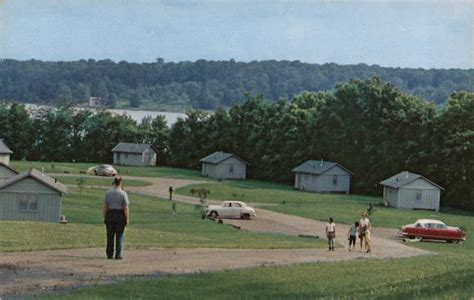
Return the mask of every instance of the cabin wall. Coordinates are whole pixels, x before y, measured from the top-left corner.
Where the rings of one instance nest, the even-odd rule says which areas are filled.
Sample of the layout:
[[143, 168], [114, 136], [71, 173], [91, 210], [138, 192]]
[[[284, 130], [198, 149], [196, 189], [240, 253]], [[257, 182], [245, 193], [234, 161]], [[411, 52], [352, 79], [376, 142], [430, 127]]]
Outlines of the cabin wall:
[[[415, 208], [424, 209], [433, 209], [438, 211], [440, 206], [440, 189], [436, 186], [422, 178], [420, 178], [412, 182], [399, 189], [399, 196], [398, 198], [399, 208], [406, 208], [411, 209]], [[416, 196], [421, 194], [421, 198]]]
[[202, 166], [202, 176], [207, 177], [219, 179], [246, 179], [246, 164], [235, 158], [233, 157], [230, 158], [217, 164], [203, 163]]
[[206, 162], [202, 163], [202, 168], [201, 172], [203, 177], [205, 177], [216, 178], [215, 165], [208, 163], [204, 163]]
[[225, 179], [245, 179], [246, 177], [246, 164], [243, 163], [239, 160], [233, 157], [230, 158], [225, 160], [216, 165], [216, 178]]
[[[55, 223], [59, 222], [61, 211], [61, 197], [59, 193], [42, 194], [27, 192], [20, 193], [12, 192], [0, 191], [0, 220], [30, 221], [41, 222], [51, 222]], [[37, 209], [34, 211], [24, 211], [20, 209], [20, 201], [22, 200], [37, 201]]]
[[[405, 208], [412, 209], [416, 208], [421, 209], [433, 209], [437, 211], [439, 210], [440, 198], [440, 189], [422, 189], [404, 188], [399, 189], [399, 199], [398, 197], [399, 208]], [[417, 194], [421, 192], [421, 199], [417, 199]]]
[[296, 176], [295, 183], [295, 188], [305, 191], [318, 192], [320, 191], [320, 176], [318, 175], [303, 173], [295, 173], [295, 178]]
[[153, 149], [149, 148], [143, 152], [142, 159], [142, 165], [145, 166], [155, 166], [156, 164], [157, 158], [157, 154]]
[[[314, 192], [342, 192], [349, 193], [350, 189], [350, 181], [351, 175], [343, 169], [337, 166], [320, 175], [311, 174], [303, 173], [295, 173], [295, 188], [302, 190]], [[336, 181], [333, 180], [336, 176]]]
[[383, 198], [388, 203], [390, 207], [398, 208], [398, 190], [385, 186], [384, 185]]
[[9, 165], [10, 161], [10, 154], [0, 154], [0, 162], [6, 164], [4, 165]]
[[[113, 162], [115, 165], [136, 166], [142, 166], [144, 165], [143, 160], [143, 155], [139, 153], [138, 154], [132, 153], [114, 152], [113, 157]], [[156, 157], [155, 159], [155, 164], [156, 162]]]

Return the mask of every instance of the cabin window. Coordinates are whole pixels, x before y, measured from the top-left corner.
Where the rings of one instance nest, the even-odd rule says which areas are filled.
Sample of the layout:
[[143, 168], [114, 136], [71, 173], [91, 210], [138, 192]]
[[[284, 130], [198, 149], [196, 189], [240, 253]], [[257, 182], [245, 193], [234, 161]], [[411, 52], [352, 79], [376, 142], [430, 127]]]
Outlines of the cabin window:
[[334, 186], [336, 186], [338, 183], [338, 176], [337, 175], [333, 175], [333, 180], [332, 181]]
[[422, 193], [421, 191], [417, 191], [416, 193], [416, 197], [415, 199], [416, 201], [421, 203], [422, 197]]
[[38, 210], [38, 204], [37, 197], [34, 195], [21, 195], [19, 201], [19, 210], [22, 211], [33, 211], [33, 212]]
[[230, 165], [229, 169], [229, 173], [233, 173], [234, 171], [234, 166], [232, 165]]

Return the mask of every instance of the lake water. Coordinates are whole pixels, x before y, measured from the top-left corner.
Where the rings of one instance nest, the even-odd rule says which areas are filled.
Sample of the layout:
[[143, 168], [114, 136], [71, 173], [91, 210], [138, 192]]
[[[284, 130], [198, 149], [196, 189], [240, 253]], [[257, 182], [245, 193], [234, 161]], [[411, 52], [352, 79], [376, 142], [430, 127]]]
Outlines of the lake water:
[[156, 118], [154, 117], [161, 115], [165, 116], [168, 126], [172, 126], [176, 122], [178, 118], [185, 118], [186, 115], [183, 113], [172, 112], [152, 111], [135, 110], [113, 109], [108, 109], [106, 110], [110, 112], [117, 115], [127, 115], [131, 117], [131, 118], [139, 123], [145, 118], [148, 117]]
[[[139, 123], [145, 118], [148, 117], [156, 118], [154, 117], [161, 115], [165, 116], [168, 126], [172, 126], [176, 122], [178, 118], [185, 118], [186, 114], [182, 113], [173, 112], [155, 111], [135, 110], [119, 109], [105, 109], [115, 115], [127, 115]], [[48, 107], [34, 104], [25, 104], [26, 108], [32, 113], [36, 111], [41, 108]], [[75, 109], [84, 109], [95, 110], [94, 108], [79, 107]]]

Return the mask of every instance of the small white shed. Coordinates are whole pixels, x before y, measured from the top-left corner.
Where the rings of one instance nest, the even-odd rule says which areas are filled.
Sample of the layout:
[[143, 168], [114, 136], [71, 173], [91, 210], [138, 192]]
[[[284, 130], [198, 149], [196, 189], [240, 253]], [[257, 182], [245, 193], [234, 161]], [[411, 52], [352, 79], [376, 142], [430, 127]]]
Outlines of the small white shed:
[[3, 139], [0, 139], [0, 163], [4, 163], [5, 165], [9, 165], [10, 161], [10, 155], [13, 153], [8, 147], [5, 143]]
[[295, 188], [301, 190], [313, 192], [341, 192], [349, 194], [350, 188], [350, 183], [352, 172], [337, 162], [326, 161], [309, 160], [293, 169], [292, 172], [295, 173]]
[[440, 203], [440, 193], [443, 188], [437, 184], [421, 175], [413, 173], [407, 171], [403, 171], [381, 182], [384, 187], [383, 194], [383, 199], [392, 207], [396, 208], [419, 209], [423, 209], [439, 211]]
[[155, 166], [157, 159], [157, 150], [153, 145], [149, 144], [143, 144], [125, 143], [121, 142], [115, 146], [112, 150], [113, 154], [113, 163], [116, 165], [141, 166]]
[[60, 221], [62, 205], [62, 195], [67, 192], [67, 187], [55, 179], [35, 169], [29, 171], [12, 177], [4, 181], [0, 182], [0, 220], [32, 221], [39, 222], [52, 222], [56, 223]]
[[202, 163], [202, 176], [207, 177], [219, 179], [246, 179], [246, 168], [247, 162], [233, 154], [220, 151], [210, 154], [199, 161]]

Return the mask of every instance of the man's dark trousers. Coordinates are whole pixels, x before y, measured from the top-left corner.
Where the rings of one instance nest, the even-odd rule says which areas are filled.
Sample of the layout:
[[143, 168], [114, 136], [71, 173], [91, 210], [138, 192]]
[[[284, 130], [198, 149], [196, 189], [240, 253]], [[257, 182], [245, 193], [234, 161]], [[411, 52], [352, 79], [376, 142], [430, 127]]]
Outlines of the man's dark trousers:
[[122, 240], [125, 227], [125, 219], [124, 210], [109, 210], [107, 213], [105, 222], [107, 231], [107, 245], [106, 252], [108, 258], [113, 258], [114, 252], [114, 241], [115, 243], [115, 258], [121, 258], [122, 250]]

